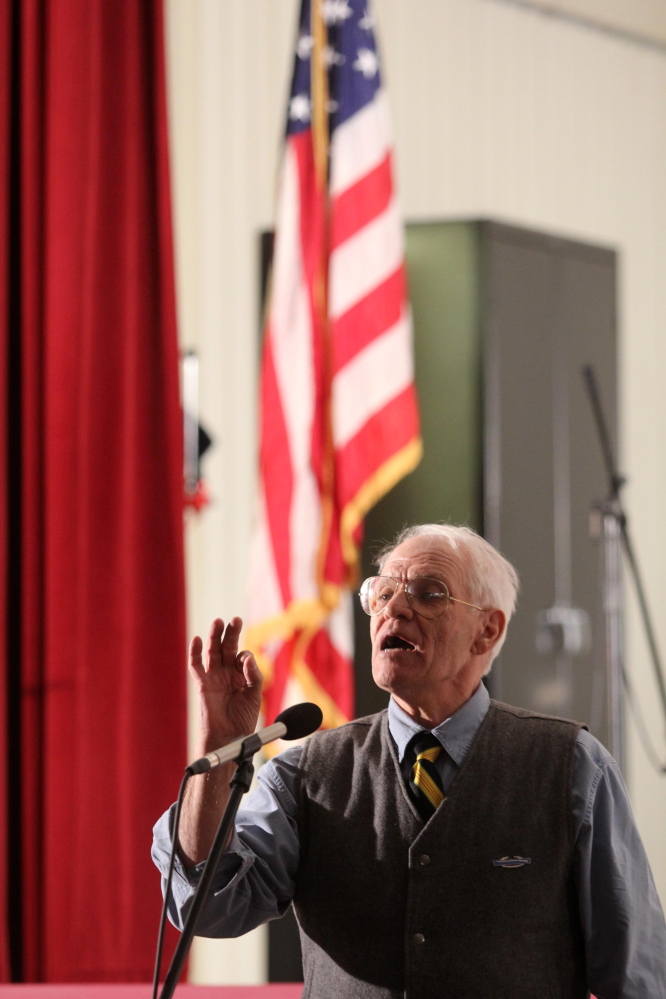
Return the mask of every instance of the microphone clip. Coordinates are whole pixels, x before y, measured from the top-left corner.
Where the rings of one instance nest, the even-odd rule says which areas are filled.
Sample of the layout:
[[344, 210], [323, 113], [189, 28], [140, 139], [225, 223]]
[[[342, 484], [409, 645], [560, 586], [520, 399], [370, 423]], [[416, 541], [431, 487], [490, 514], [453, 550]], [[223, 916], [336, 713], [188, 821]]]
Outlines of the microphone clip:
[[[256, 732], [242, 740], [237, 754], [233, 757], [233, 761], [239, 766], [251, 759], [262, 746], [263, 744], [260, 734]], [[195, 761], [186, 768], [186, 773], [193, 775], [201, 774], [206, 772], [216, 765], [207, 755]]]

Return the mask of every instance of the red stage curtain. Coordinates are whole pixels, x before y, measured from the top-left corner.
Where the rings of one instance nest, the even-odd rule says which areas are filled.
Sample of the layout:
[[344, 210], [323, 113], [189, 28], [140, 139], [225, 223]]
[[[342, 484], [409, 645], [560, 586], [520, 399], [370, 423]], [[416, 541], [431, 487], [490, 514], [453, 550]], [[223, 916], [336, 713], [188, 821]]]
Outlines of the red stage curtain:
[[[2, 443], [0, 447], [0, 661], [8, 658], [2, 654], [7, 647], [7, 541], [8, 510], [5, 500], [7, 493], [7, 381], [9, 326], [9, 292], [10, 276], [9, 263], [10, 158], [11, 100], [11, 9], [9, 5], [0, 3], [0, 439]], [[9, 866], [8, 845], [8, 726], [7, 677], [3, 675], [0, 679], [0, 798], [0, 982], [9, 981], [11, 976], [9, 948], [8, 908], [9, 904], [8, 881]]]
[[[21, 949], [16, 945], [16, 906], [10, 912], [13, 967], [28, 981], [138, 981], [150, 978], [160, 901], [156, 874], [149, 860], [151, 824], [175, 795], [185, 759], [184, 596], [182, 541], [182, 456], [169, 195], [161, 0], [14, 0], [3, 5], [14, 19], [13, 60], [0, 61], [0, 74], [14, 83], [10, 162], [18, 182], [0, 176], [14, 196], [5, 240], [11, 261], [2, 273], [6, 295], [8, 271], [20, 279], [9, 284], [9, 314], [3, 390], [8, 401], [8, 430], [21, 445], [7, 486], [8, 537], [20, 537], [20, 557], [7, 555], [9, 591], [3, 605], [19, 609], [10, 619], [8, 648], [17, 654], [6, 666], [6, 685], [21, 749], [10, 746], [10, 774], [20, 768], [20, 794], [10, 792], [9, 845], [20, 851]], [[10, 677], [19, 668], [21, 683], [16, 696]]]

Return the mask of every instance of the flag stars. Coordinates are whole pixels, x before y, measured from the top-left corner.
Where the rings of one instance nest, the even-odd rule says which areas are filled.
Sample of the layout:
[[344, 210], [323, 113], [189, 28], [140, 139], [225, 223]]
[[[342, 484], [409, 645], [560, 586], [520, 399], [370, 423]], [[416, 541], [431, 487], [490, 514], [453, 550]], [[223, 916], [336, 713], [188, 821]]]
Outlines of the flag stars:
[[311, 102], [307, 94], [297, 94], [290, 100], [289, 107], [289, 119], [292, 121], [299, 121], [305, 123], [310, 121], [311, 115]]
[[356, 60], [353, 65], [353, 68], [361, 72], [366, 79], [370, 79], [378, 74], [379, 62], [377, 54], [373, 50], [364, 48], [359, 48]]
[[322, 15], [327, 26], [335, 25], [344, 21], [354, 14], [349, 4], [348, 0], [323, 0], [322, 5]]
[[309, 58], [314, 44], [314, 40], [311, 35], [301, 34], [298, 39], [296, 47], [296, 52], [299, 59], [306, 60]]
[[328, 67], [344, 65], [345, 60], [345, 56], [341, 53], [337, 51], [331, 46], [325, 46], [323, 53], [324, 64]]
[[371, 14], [367, 8], [363, 16], [358, 23], [361, 30], [367, 31], [371, 31], [375, 26], [375, 19], [372, 13]]

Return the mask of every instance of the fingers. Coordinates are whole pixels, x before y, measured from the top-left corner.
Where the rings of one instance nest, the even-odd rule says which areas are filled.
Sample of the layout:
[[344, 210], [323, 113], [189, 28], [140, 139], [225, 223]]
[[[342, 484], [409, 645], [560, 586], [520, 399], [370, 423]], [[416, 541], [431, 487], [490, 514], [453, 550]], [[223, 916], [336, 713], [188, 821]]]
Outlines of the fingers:
[[206, 660], [204, 666], [205, 671], [208, 672], [213, 667], [220, 664], [222, 652], [221, 647], [222, 638], [224, 631], [224, 623], [221, 618], [216, 618], [212, 623], [209, 634], [206, 649]]
[[223, 619], [216, 618], [211, 625], [207, 647], [207, 670], [223, 665], [229, 666], [233, 665], [238, 651], [238, 642], [242, 627], [242, 621], [239, 617], [235, 617], [230, 620], [225, 630]]
[[[254, 685], [261, 684], [262, 678], [261, 673], [251, 653], [246, 650], [238, 652], [239, 639], [242, 628], [242, 618], [234, 617], [229, 622], [226, 628], [222, 619], [216, 618], [212, 623], [207, 641], [205, 658], [203, 654], [203, 644], [201, 638], [195, 635], [190, 645], [190, 671], [199, 678], [218, 669], [229, 669], [241, 674]], [[246, 671], [245, 662], [248, 656], [252, 661]]]
[[190, 644], [189, 655], [189, 669], [193, 676], [199, 677], [205, 672], [202, 655], [203, 645], [201, 638], [195, 635]]
[[254, 689], [261, 690], [263, 680], [263, 676], [252, 653], [246, 649], [238, 654], [238, 659], [244, 676], [246, 687]]
[[242, 628], [242, 621], [240, 617], [233, 617], [228, 624], [223, 636], [221, 643], [221, 654], [224, 659], [226, 664], [230, 666], [236, 666], [236, 662], [238, 653], [238, 646], [240, 635]]

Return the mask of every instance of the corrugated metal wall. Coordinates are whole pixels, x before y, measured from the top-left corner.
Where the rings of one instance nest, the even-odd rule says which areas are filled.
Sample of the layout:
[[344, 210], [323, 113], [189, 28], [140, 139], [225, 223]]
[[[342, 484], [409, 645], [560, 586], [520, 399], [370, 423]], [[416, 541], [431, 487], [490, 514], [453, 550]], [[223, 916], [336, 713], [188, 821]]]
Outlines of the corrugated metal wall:
[[[666, 619], [666, 525], [663, 514], [666, 485], [666, 170], [666, 50], [507, 0], [383, 0], [375, 5], [396, 135], [399, 185], [404, 213], [408, 219], [489, 217], [614, 247], [620, 254], [620, 391], [622, 464], [631, 479], [625, 496], [657, 623]], [[275, 176], [296, 23], [296, 0], [167, 0], [180, 320], [183, 345], [197, 347], [201, 359], [201, 416], [217, 442], [205, 466], [216, 501], [189, 527], [190, 627], [200, 632], [216, 614], [229, 617], [243, 606], [246, 552], [253, 510], [258, 349], [258, 233], [271, 225]], [[649, 768], [629, 722], [629, 780], [635, 808], [662, 896], [666, 900], [666, 786]], [[205, 945], [192, 964], [197, 980], [260, 981], [264, 972], [262, 933], [240, 943]], [[654, 685], [634, 602], [629, 600], [628, 663], [652, 730], [661, 735]]]

